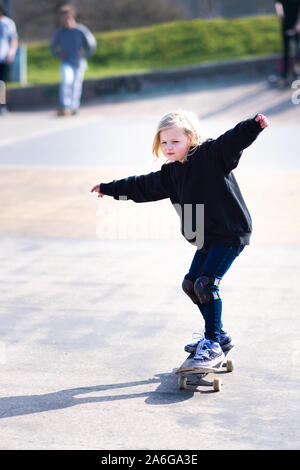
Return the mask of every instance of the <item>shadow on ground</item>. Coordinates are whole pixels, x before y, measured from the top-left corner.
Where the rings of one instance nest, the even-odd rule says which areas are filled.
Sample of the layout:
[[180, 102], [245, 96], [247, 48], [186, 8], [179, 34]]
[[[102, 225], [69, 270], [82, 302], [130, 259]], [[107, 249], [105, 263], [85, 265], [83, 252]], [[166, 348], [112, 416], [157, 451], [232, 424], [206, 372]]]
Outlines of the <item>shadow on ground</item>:
[[[172, 373], [157, 374], [154, 378], [138, 381], [114, 384], [101, 385], [86, 387], [81, 387], [63, 390], [56, 392], [39, 395], [29, 395], [6, 397], [0, 398], [0, 418], [5, 418], [23, 415], [62, 409], [87, 403], [103, 403], [111, 401], [132, 399], [145, 397], [145, 403], [153, 405], [177, 403], [191, 398], [194, 394], [195, 390], [179, 390], [177, 386], [177, 377]], [[153, 384], [158, 383], [158, 388], [154, 391], [133, 392], [131, 389], [129, 393], [109, 394], [105, 394], [109, 391], [114, 391], [118, 389], [125, 389]], [[86, 396], [84, 395], [95, 393], [98, 396]], [[103, 397], [97, 394], [104, 392]]]

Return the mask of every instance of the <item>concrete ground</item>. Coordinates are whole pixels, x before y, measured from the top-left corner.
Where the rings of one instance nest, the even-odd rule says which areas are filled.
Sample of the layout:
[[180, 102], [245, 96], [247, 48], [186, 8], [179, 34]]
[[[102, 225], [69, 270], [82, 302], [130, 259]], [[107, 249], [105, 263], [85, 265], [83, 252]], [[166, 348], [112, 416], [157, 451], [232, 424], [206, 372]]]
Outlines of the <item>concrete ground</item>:
[[[298, 284], [300, 251], [299, 190], [299, 106], [292, 103], [292, 90], [269, 89], [263, 80], [241, 81], [236, 79], [192, 82], [185, 85], [103, 99], [83, 108], [77, 118], [57, 119], [52, 111], [11, 113], [0, 121], [0, 188], [2, 204], [0, 209], [1, 305], [0, 368], [2, 380], [0, 395], [0, 449], [299, 449], [300, 436], [299, 361], [300, 329], [298, 313], [300, 304]], [[202, 120], [205, 134], [216, 136], [242, 119], [264, 111], [272, 124], [245, 153], [235, 173], [253, 218], [254, 230], [251, 245], [244, 250], [222, 282], [224, 325], [234, 337], [236, 347], [232, 354], [237, 367], [232, 374], [221, 372], [224, 385], [221, 393], [214, 393], [210, 387], [178, 391], [174, 370], [184, 361], [183, 345], [192, 340], [192, 333], [203, 327], [197, 309], [181, 291], [181, 283], [195, 251], [178, 233], [177, 215], [168, 201], [144, 204], [118, 202], [108, 197], [100, 199], [89, 191], [96, 183], [160, 168], [151, 155], [151, 142], [155, 126], [162, 113], [178, 107], [194, 110]]]

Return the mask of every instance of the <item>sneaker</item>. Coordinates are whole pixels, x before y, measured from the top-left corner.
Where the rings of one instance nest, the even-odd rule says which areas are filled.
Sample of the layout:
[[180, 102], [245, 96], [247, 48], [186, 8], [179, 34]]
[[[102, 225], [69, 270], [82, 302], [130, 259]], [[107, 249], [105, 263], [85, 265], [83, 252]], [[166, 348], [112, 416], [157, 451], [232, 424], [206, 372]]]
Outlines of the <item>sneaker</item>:
[[200, 340], [194, 356], [188, 363], [184, 370], [185, 372], [194, 373], [199, 373], [199, 371], [207, 372], [216, 370], [220, 368], [225, 360], [225, 356], [221, 348], [219, 343], [204, 338], [202, 341]]
[[62, 108], [57, 110], [57, 116], [62, 117], [72, 116], [71, 115], [71, 110], [67, 108]]
[[234, 347], [234, 343], [233, 343], [232, 339], [228, 333], [222, 330], [221, 329], [220, 341], [219, 343], [224, 353], [228, 351]]
[[200, 339], [197, 341], [193, 343], [188, 344], [184, 346], [184, 351], [185, 351], [191, 354], [195, 354], [198, 345], [204, 338], [204, 330], [201, 332], [197, 332], [193, 333], [193, 338], [195, 338], [199, 337]]
[[268, 81], [270, 84], [270, 85], [281, 88], [288, 87], [290, 84], [290, 82], [288, 78], [283, 77], [275, 75], [272, 75], [268, 77]]
[[[222, 330], [221, 329], [220, 343], [221, 349], [222, 347], [223, 352], [226, 352], [233, 348], [234, 346], [232, 339], [228, 334], [228, 333]], [[191, 354], [195, 354], [198, 344], [202, 341], [204, 336], [204, 332], [200, 333], [197, 332], [192, 335], [195, 337], [200, 336], [200, 338], [197, 342], [189, 344], [187, 344], [184, 348], [185, 351]]]
[[293, 79], [295, 80], [300, 78], [300, 62], [296, 62], [298, 63], [295, 63], [293, 73]]

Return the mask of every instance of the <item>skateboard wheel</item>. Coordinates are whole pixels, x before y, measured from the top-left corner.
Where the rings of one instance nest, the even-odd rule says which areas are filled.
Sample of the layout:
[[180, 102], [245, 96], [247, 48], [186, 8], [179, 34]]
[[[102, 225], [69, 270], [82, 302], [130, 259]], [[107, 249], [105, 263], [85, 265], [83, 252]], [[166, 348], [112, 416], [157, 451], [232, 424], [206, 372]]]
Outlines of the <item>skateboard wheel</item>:
[[213, 387], [214, 391], [218, 392], [221, 391], [222, 384], [222, 380], [219, 378], [215, 378], [213, 382]]
[[227, 365], [226, 363], [227, 371], [229, 372], [233, 372], [234, 368], [234, 364], [233, 360], [229, 359], [231, 360], [227, 360]]
[[187, 378], [183, 376], [180, 376], [178, 379], [178, 388], [181, 390], [185, 389], [186, 387]]

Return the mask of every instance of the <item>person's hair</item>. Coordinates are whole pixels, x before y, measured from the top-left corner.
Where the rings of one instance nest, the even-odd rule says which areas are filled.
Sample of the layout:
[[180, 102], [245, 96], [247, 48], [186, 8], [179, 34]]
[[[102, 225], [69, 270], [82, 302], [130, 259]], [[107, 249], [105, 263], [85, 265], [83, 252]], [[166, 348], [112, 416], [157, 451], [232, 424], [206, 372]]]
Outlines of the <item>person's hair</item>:
[[3, 4], [1, 2], [0, 5], [0, 14], [4, 15], [5, 13], [5, 9]]
[[65, 4], [61, 6], [58, 11], [59, 15], [63, 15], [64, 14], [69, 13], [73, 16], [75, 17], [76, 15], [76, 11], [74, 7], [70, 4]]
[[179, 109], [179, 110], [167, 113], [162, 116], [158, 124], [152, 147], [152, 152], [154, 156], [158, 158], [162, 155], [160, 139], [160, 132], [171, 128], [175, 126], [183, 130], [186, 135], [190, 138], [190, 147], [188, 151], [187, 155], [192, 155], [199, 145], [201, 145], [207, 138], [204, 137], [200, 129], [200, 123], [195, 113]]

